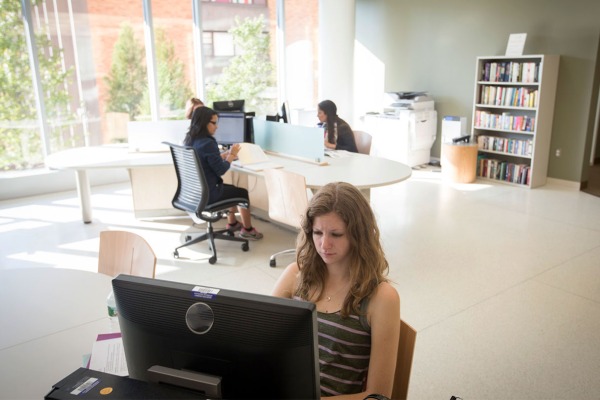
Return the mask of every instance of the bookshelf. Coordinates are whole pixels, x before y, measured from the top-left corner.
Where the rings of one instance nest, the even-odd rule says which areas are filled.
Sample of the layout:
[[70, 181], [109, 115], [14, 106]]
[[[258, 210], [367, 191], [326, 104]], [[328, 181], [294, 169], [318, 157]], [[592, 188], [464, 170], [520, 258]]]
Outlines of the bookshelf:
[[545, 184], [548, 166], [559, 61], [559, 55], [525, 55], [521, 56], [493, 56], [477, 58], [474, 94], [472, 137], [476, 138], [478, 144], [477, 177], [481, 179], [489, 179], [522, 187], [534, 188]]

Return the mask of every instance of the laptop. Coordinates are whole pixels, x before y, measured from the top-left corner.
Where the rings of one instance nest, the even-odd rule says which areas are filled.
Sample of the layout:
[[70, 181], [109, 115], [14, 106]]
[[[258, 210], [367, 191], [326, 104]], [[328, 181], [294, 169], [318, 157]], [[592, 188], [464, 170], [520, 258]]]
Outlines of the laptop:
[[277, 163], [270, 160], [259, 145], [248, 143], [241, 143], [241, 148], [238, 154], [238, 160], [234, 161], [232, 165], [254, 171], [260, 171], [271, 168], [283, 168], [283, 165]]

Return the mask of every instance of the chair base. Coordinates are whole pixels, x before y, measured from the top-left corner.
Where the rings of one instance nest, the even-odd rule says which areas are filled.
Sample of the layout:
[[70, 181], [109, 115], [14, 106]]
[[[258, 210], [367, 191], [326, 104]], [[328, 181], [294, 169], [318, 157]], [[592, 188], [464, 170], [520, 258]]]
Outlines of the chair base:
[[209, 264], [215, 264], [217, 260], [217, 253], [215, 243], [215, 239], [223, 240], [242, 243], [241, 249], [245, 252], [249, 250], [249, 241], [246, 239], [234, 236], [234, 233], [226, 229], [214, 231], [211, 223], [208, 223], [207, 228], [207, 232], [195, 238], [190, 240], [186, 237], [186, 243], [179, 246], [174, 250], [173, 254], [175, 258], [179, 258], [179, 249], [185, 247], [207, 240], [209, 241], [209, 247], [212, 251], [212, 255], [209, 259]]
[[276, 268], [276, 257], [280, 255], [289, 254], [293, 254], [297, 251], [294, 249], [287, 249], [289, 250], [284, 250], [271, 255], [269, 262], [270, 267], [274, 268], [275, 266]]

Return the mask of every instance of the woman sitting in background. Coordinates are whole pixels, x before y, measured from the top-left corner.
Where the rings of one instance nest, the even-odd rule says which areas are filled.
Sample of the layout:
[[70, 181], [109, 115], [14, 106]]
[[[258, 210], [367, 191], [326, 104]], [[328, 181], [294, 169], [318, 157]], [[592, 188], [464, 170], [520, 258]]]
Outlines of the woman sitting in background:
[[324, 144], [327, 149], [344, 150], [357, 153], [358, 151], [352, 130], [348, 123], [337, 116], [337, 106], [330, 100], [324, 100], [318, 104], [318, 112], [317, 116], [321, 124], [325, 129], [325, 139]]
[[[204, 106], [197, 108], [193, 111], [190, 127], [184, 140], [184, 145], [193, 147], [200, 158], [210, 193], [208, 203], [211, 204], [217, 201], [233, 198], [244, 198], [249, 202], [249, 197], [246, 189], [224, 183], [221, 177], [229, 170], [231, 163], [236, 157], [241, 148], [240, 144], [234, 144], [228, 151], [221, 153], [214, 137], [218, 124], [218, 114], [212, 109]], [[240, 229], [240, 237], [251, 240], [259, 240], [264, 235], [252, 227], [250, 209], [237, 206], [243, 223], [236, 220], [235, 207], [231, 208], [227, 216], [228, 220], [227, 229], [233, 232]]]

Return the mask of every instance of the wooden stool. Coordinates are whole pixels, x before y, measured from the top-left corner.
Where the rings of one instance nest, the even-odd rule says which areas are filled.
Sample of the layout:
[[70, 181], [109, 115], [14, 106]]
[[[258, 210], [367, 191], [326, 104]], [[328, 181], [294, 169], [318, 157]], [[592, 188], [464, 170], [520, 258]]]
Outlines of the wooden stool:
[[441, 159], [442, 175], [443, 179], [455, 183], [473, 183], [476, 179], [477, 151], [478, 149], [477, 144], [471, 143], [462, 144], [444, 143], [442, 149]]

